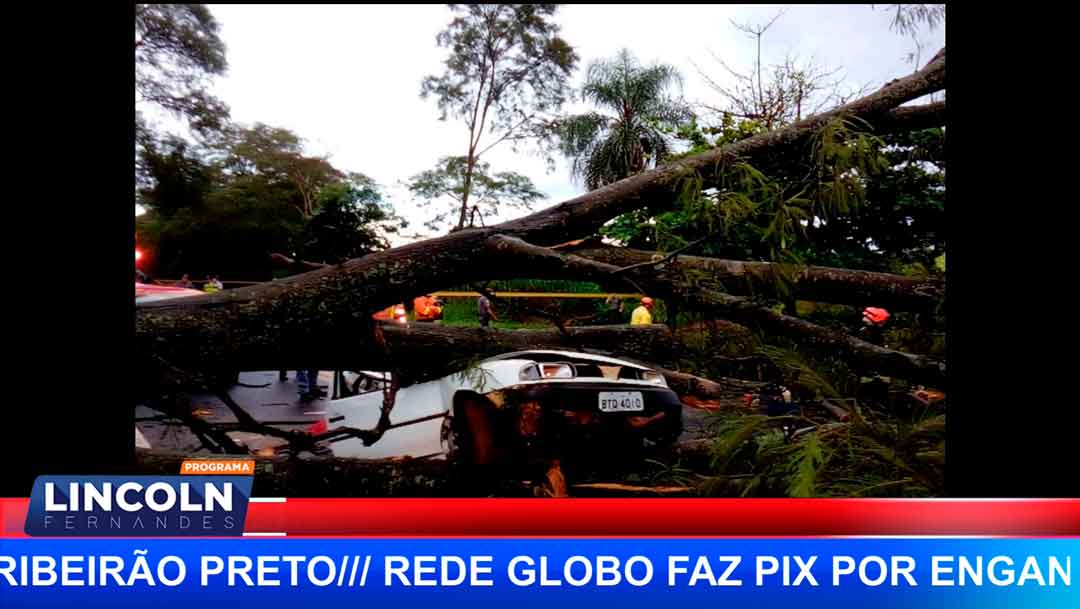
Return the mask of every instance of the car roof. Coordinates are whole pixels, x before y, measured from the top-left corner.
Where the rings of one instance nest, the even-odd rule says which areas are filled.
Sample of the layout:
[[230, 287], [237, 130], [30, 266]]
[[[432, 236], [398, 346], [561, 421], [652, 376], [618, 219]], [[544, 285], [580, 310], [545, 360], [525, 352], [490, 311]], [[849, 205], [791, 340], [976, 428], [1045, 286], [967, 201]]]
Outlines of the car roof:
[[641, 369], [647, 369], [645, 366], [628, 361], [604, 356], [585, 353], [569, 351], [551, 350], [529, 350], [509, 353], [489, 358], [487, 361], [495, 361], [511, 359], [520, 359], [527, 360], [536, 359], [537, 355], [544, 359], [548, 359], [552, 357], [561, 357], [569, 359], [583, 360], [622, 366], [628, 366]]

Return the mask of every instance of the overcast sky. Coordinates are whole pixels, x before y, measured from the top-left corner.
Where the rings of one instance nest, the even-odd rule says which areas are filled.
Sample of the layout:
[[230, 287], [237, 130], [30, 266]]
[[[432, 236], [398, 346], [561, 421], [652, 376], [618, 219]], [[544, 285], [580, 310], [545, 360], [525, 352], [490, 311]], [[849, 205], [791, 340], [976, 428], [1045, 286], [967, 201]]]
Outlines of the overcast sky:
[[[329, 155], [335, 167], [367, 174], [381, 184], [399, 213], [413, 221], [407, 232], [422, 231], [425, 217], [399, 182], [432, 166], [439, 157], [466, 153], [468, 130], [461, 121], [439, 121], [435, 102], [418, 98], [422, 76], [439, 72], [446, 52], [435, 44], [435, 37], [452, 17], [445, 5], [290, 6], [284, 5], [210, 5], [227, 48], [228, 74], [215, 82], [212, 90], [231, 107], [233, 121], [246, 124], [261, 122], [290, 129], [306, 139], [310, 153]], [[734, 67], [752, 66], [756, 43], [731, 25], [730, 21], [764, 23], [786, 5], [566, 5], [555, 14], [563, 36], [582, 58], [573, 82], [578, 85], [590, 60], [609, 57], [622, 47], [630, 48], [642, 62], [662, 61], [679, 67], [685, 78], [684, 96], [691, 102], [719, 101], [696, 71], [695, 63], [721, 83], [727, 74], [710, 55], [710, 51]], [[787, 5], [787, 11], [764, 36], [763, 62], [780, 61], [787, 52], [814, 59], [819, 65], [841, 68], [848, 84], [878, 86], [913, 69], [903, 58], [916, 47], [911, 38], [890, 31], [891, 13], [882, 5]], [[500, 145], [484, 156], [495, 170], [513, 170], [529, 176], [554, 204], [584, 190], [571, 179], [565, 162], [549, 174], [542, 159]], [[944, 28], [921, 32], [924, 62], [945, 44]]]

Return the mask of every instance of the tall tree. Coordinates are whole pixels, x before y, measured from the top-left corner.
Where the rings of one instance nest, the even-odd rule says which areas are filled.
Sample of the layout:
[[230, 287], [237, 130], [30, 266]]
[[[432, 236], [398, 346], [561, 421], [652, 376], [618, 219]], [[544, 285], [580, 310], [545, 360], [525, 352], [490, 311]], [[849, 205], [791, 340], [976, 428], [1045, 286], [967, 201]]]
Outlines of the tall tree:
[[327, 186], [320, 191], [318, 197], [318, 210], [307, 223], [297, 239], [295, 253], [300, 259], [331, 264], [335, 264], [389, 247], [388, 235], [405, 226], [404, 221], [393, 213], [393, 207], [385, 201], [377, 184], [370, 178], [362, 174], [352, 173], [346, 180]]
[[421, 98], [434, 97], [442, 114], [441, 121], [450, 116], [464, 121], [469, 130], [457, 227], [464, 228], [469, 217], [475, 167], [479, 157], [503, 141], [517, 142], [529, 139], [545, 140], [547, 120], [546, 115], [561, 108], [569, 91], [568, 78], [578, 59], [570, 45], [558, 35], [559, 27], [550, 20], [559, 5], [549, 4], [533, 5], [491, 4], [487, 5], [448, 5], [457, 15], [445, 30], [437, 36], [438, 45], [450, 49], [443, 75], [429, 75], [422, 81]]
[[697, 71], [709, 87], [721, 96], [721, 105], [707, 103], [701, 105], [714, 113], [757, 122], [763, 129], [770, 130], [794, 122], [832, 106], [844, 103], [850, 98], [864, 93], [866, 89], [842, 94], [840, 89], [843, 79], [837, 76], [840, 68], [826, 68], [788, 53], [782, 61], [767, 67], [763, 61], [762, 48], [765, 35], [783, 15], [782, 10], [765, 23], [740, 23], [732, 21], [733, 28], [755, 40], [756, 50], [753, 63], [746, 68], [733, 69], [724, 59], [710, 53], [727, 73], [723, 79], [713, 77], [697, 66]]
[[288, 184], [296, 196], [292, 206], [306, 219], [312, 217], [317, 207], [317, 195], [321, 189], [344, 178], [344, 174], [332, 166], [326, 157], [305, 155], [303, 139], [289, 130], [258, 123], [250, 128], [231, 128], [227, 137], [223, 139], [225, 156], [222, 162], [224, 170], [234, 175], [257, 175], [260, 179]]
[[400, 222], [369, 177], [339, 171], [324, 158], [307, 155], [301, 138], [289, 130], [258, 124], [253, 127], [230, 126], [211, 146], [198, 146], [178, 136], [154, 137], [146, 133], [139, 141], [143, 179], [138, 190], [139, 201], [150, 211], [136, 219], [140, 243], [153, 253], [144, 265], [159, 276], [174, 277], [190, 272], [196, 278], [212, 272], [234, 279], [269, 278], [274, 268], [267, 255], [284, 251], [322, 261], [339, 261], [387, 247], [386, 237]]
[[[413, 194], [430, 205], [438, 205], [442, 202], [449, 202], [448, 206], [441, 207], [439, 212], [424, 225], [433, 230], [438, 230], [454, 213], [459, 213], [463, 205], [467, 206], [468, 220], [469, 225], [474, 225], [477, 218], [481, 220], [496, 215], [501, 207], [531, 210], [532, 204], [545, 198], [528, 177], [514, 172], [491, 172], [489, 163], [478, 161], [473, 162], [470, 176], [468, 158], [460, 156], [440, 158], [435, 169], [424, 171], [412, 177], [406, 185]], [[464, 226], [459, 220], [458, 227]]]
[[614, 182], [655, 165], [671, 152], [671, 142], [664, 129], [673, 129], [693, 116], [689, 107], [681, 101], [668, 95], [668, 88], [681, 85], [681, 77], [675, 68], [669, 65], [641, 66], [628, 50], [624, 49], [612, 60], [595, 62], [590, 65], [582, 92], [582, 99], [612, 113], [591, 112], [563, 118], [557, 121], [562, 153], [572, 160], [572, 170], [591, 190]]
[[201, 151], [185, 139], [171, 135], [158, 139], [147, 132], [139, 140], [139, 153], [137, 157], [137, 174], [140, 178], [137, 184], [136, 201], [144, 207], [164, 216], [170, 216], [183, 209], [197, 209], [202, 207], [215, 179], [215, 169], [205, 160]]
[[[196, 133], [203, 135], [221, 129], [228, 117], [228, 106], [208, 93], [206, 87], [209, 77], [225, 74], [227, 67], [224, 44], [219, 37], [219, 24], [206, 6], [197, 4], [136, 4], [135, 9], [135, 33], [134, 50], [136, 74], [136, 110], [142, 104], [150, 104], [170, 112], [186, 121]], [[136, 130], [145, 128], [143, 121], [137, 120]]]

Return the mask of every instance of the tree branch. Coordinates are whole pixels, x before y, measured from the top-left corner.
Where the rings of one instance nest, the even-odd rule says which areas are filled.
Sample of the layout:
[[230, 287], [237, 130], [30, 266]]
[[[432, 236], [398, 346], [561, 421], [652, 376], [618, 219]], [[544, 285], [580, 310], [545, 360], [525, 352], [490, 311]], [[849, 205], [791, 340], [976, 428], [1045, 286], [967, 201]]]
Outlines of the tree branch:
[[667, 258], [653, 263], [654, 254], [645, 251], [586, 243], [562, 245], [556, 249], [588, 259], [626, 268], [653, 266], [657, 274], [676, 281], [692, 273], [699, 286], [737, 295], [782, 297], [781, 283], [789, 283], [795, 297], [802, 300], [862, 306], [869, 304], [901, 310], [927, 311], [937, 306], [945, 294], [945, 282], [932, 279], [921, 279], [884, 273], [816, 266], [798, 266], [764, 262], [742, 261], [683, 255], [668, 264]]

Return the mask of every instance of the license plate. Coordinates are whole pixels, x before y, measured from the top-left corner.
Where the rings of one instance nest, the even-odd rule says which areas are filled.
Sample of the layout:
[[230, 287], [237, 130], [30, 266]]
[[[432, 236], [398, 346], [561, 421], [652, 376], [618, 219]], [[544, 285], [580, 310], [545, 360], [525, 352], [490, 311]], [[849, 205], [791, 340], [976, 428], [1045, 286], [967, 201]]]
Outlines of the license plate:
[[644, 410], [644, 402], [641, 392], [599, 392], [599, 409], [603, 412], [632, 412]]

